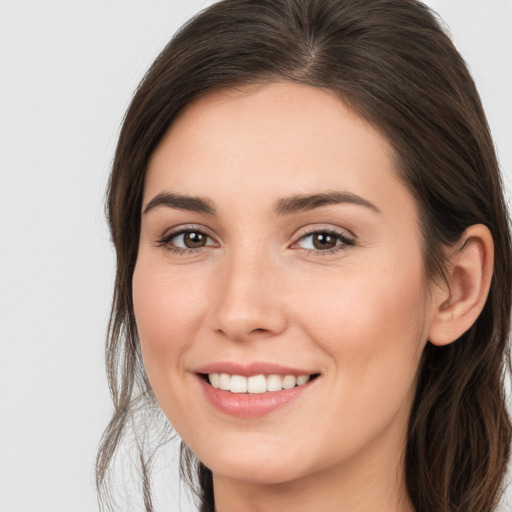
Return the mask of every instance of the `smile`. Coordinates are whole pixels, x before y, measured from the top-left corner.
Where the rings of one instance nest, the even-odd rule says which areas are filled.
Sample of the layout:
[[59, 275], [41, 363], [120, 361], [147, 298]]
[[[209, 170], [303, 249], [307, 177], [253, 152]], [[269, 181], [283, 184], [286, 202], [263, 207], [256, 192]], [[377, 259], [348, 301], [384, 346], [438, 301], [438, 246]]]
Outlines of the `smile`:
[[321, 374], [304, 368], [287, 367], [278, 364], [258, 362], [247, 364], [240, 364], [233, 362], [217, 362], [196, 368], [194, 373], [205, 397], [216, 409], [227, 415], [242, 418], [254, 418], [267, 415], [293, 403], [298, 403], [303, 395], [311, 393], [310, 389], [316, 388]]
[[207, 376], [209, 383], [216, 389], [237, 393], [260, 394], [270, 392], [276, 392], [291, 389], [297, 386], [302, 386], [316, 375], [301, 375], [297, 376], [291, 375], [280, 375], [276, 374], [266, 375], [262, 374], [250, 376], [222, 373], [209, 373]]

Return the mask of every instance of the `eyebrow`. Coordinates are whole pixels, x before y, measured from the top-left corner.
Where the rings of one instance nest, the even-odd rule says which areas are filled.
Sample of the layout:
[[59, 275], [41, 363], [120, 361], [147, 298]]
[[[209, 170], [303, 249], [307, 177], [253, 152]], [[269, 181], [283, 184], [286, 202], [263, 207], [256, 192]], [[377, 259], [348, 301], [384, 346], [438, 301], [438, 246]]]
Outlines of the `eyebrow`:
[[165, 206], [171, 208], [183, 210], [192, 211], [209, 214], [210, 215], [216, 215], [216, 210], [213, 204], [210, 200], [203, 198], [167, 192], [163, 192], [156, 195], [146, 206], [143, 211], [144, 214], [153, 209], [160, 206]]
[[287, 197], [279, 200], [275, 205], [274, 210], [277, 215], [286, 215], [294, 213], [307, 211], [327, 205], [346, 204], [352, 204], [365, 207], [377, 213], [381, 213], [380, 209], [369, 201], [355, 194], [348, 192], [331, 191], [310, 195], [299, 195]]
[[[382, 213], [373, 203], [355, 194], [348, 192], [329, 191], [310, 195], [296, 195], [283, 198], [276, 202], [273, 209], [275, 214], [282, 216], [289, 215], [294, 213], [312, 210], [326, 205], [345, 204], [352, 204], [365, 207], [377, 213]], [[198, 197], [167, 192], [163, 192], [156, 195], [147, 205], [143, 211], [144, 214], [157, 207], [163, 206], [175, 209], [204, 213], [215, 216], [217, 211], [214, 205], [209, 199]]]

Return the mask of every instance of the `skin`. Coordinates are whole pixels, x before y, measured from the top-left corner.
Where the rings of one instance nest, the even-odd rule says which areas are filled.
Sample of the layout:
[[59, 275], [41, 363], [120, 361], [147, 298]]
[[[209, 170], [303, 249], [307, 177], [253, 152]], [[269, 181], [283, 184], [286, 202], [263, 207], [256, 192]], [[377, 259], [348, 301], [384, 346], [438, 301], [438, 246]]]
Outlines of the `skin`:
[[[350, 110], [330, 92], [292, 83], [278, 83], [255, 88], [218, 92], [196, 101], [175, 121], [151, 157], [145, 184], [143, 210], [161, 192], [202, 197], [215, 207], [217, 215], [159, 205], [142, 214], [139, 254], [133, 278], [134, 307], [146, 371], [158, 402], [174, 428], [203, 463], [213, 470], [217, 511], [413, 511], [404, 488], [403, 457], [406, 431], [422, 352], [433, 327], [446, 334], [447, 343], [457, 334], [439, 326], [439, 306], [445, 299], [442, 288], [426, 289], [418, 214], [412, 195], [397, 176], [393, 164], [393, 153], [385, 137]], [[308, 369], [321, 374], [299, 399], [263, 417], [237, 418], [219, 411], [205, 397], [194, 369], [216, 361], [252, 362], [261, 361]], [[334, 191], [356, 195], [374, 206], [344, 202], [286, 214], [276, 214], [274, 204], [283, 198]], [[172, 251], [185, 243], [182, 237], [168, 235], [184, 227], [207, 234], [206, 245], [178, 253]], [[338, 231], [351, 243], [336, 242], [335, 250], [315, 249], [313, 232]], [[476, 243], [475, 255], [483, 254]]]

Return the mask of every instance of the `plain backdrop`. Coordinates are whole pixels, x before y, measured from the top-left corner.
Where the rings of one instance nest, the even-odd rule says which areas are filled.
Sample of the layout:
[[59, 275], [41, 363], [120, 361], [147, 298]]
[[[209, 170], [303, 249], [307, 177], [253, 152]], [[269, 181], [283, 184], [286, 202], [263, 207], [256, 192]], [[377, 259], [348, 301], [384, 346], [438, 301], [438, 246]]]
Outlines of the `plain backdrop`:
[[[93, 463], [100, 436], [112, 409], [104, 372], [103, 348], [113, 280], [113, 254], [104, 218], [103, 196], [122, 117], [135, 88], [147, 68], [178, 27], [195, 12], [212, 2], [197, 0], [98, 0], [76, 1], [0, 0], [0, 512], [81, 512], [97, 510], [93, 479]], [[450, 28], [455, 42], [473, 72], [485, 106], [509, 190], [512, 177], [512, 0], [431, 0], [427, 2], [439, 12]], [[176, 497], [161, 510], [192, 512], [193, 506]], [[177, 473], [171, 491], [178, 496]]]

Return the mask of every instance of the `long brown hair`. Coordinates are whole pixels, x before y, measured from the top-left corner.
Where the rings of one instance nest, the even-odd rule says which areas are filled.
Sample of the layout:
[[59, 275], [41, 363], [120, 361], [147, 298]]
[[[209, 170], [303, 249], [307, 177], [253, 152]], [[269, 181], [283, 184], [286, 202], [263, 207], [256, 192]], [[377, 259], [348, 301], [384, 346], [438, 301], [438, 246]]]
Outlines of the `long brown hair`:
[[[132, 277], [137, 256], [143, 186], [148, 159], [177, 115], [200, 96], [222, 89], [247, 84], [286, 80], [334, 91], [344, 103], [381, 131], [395, 149], [397, 171], [415, 198], [420, 212], [425, 269], [430, 280], [442, 278], [445, 266], [443, 249], [454, 244], [469, 225], [484, 223], [491, 231], [495, 245], [494, 275], [485, 307], [474, 325], [458, 341], [442, 348], [427, 344], [420, 366], [419, 382], [410, 418], [405, 461], [407, 491], [417, 512], [488, 512], [494, 510], [500, 497], [510, 449], [511, 425], [507, 412], [504, 382], [508, 365], [508, 344], [512, 280], [509, 224], [494, 147], [479, 96], [465, 64], [433, 12], [417, 0], [225, 0], [211, 6], [187, 23], [173, 38], [154, 63], [140, 85], [127, 112], [120, 136], [108, 190], [108, 218], [117, 256], [117, 273], [106, 353], [108, 377], [115, 407], [114, 415], [104, 435], [97, 459], [97, 482], [101, 497], [107, 496], [108, 470], [135, 411], [155, 404], [142, 362], [132, 302]], [[182, 472], [193, 482], [202, 502], [201, 511], [214, 511], [212, 473], [182, 446]], [[151, 455], [140, 451], [145, 508], [152, 511], [149, 463]]]

